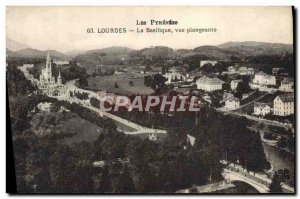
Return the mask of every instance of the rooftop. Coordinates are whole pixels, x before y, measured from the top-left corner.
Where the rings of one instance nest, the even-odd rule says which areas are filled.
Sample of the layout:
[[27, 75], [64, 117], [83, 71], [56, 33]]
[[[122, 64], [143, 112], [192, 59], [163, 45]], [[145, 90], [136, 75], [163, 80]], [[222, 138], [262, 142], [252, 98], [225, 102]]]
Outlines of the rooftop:
[[277, 96], [282, 100], [280, 101], [287, 102], [294, 102], [294, 97], [293, 93], [288, 93], [279, 95]]
[[217, 78], [211, 78], [204, 76], [202, 77], [198, 79], [197, 79], [196, 83], [211, 84], [222, 84], [225, 82]]
[[258, 102], [255, 102], [254, 105], [254, 107], [263, 108], [267, 107], [267, 106], [271, 107], [266, 103]]
[[237, 102], [241, 101], [237, 98], [235, 97], [231, 97], [225, 100], [228, 101], [233, 101]]

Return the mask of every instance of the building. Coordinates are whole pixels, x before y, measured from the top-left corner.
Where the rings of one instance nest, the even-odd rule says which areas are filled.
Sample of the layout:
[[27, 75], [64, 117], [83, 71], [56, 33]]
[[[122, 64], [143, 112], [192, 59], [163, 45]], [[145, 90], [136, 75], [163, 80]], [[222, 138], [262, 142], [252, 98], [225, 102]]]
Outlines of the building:
[[212, 64], [210, 65], [215, 66], [218, 62], [217, 61], [207, 60], [201, 60], [200, 63], [200, 68], [204, 66], [206, 64]]
[[23, 67], [28, 68], [33, 68], [34, 66], [34, 64], [23, 64]]
[[59, 60], [55, 59], [57, 60], [53, 60], [53, 64], [54, 63], [57, 65], [61, 65], [61, 66], [65, 65], [69, 65], [69, 61], [67, 60]]
[[235, 67], [233, 66], [229, 66], [227, 69], [229, 74], [233, 74], [237, 73], [237, 71]]
[[37, 107], [39, 110], [44, 111], [50, 112], [50, 110], [52, 103], [46, 102], [42, 102], [38, 104]]
[[279, 71], [283, 69], [284, 68], [273, 68], [272, 71], [273, 76], [274, 75], [278, 75]]
[[232, 93], [224, 92], [223, 96], [223, 100], [230, 98], [234, 96]]
[[281, 86], [278, 88], [282, 91], [293, 91], [294, 84], [294, 80], [291, 78], [284, 78], [281, 82]]
[[247, 75], [254, 75], [255, 73], [254, 69], [252, 68], [247, 68]]
[[234, 95], [233, 94], [228, 92], [224, 92], [223, 95], [223, 96], [222, 100], [218, 103], [222, 104], [228, 99], [234, 97]]
[[261, 71], [257, 73], [256, 73], [254, 77], [253, 82], [254, 84], [265, 85], [276, 85], [276, 80], [275, 76], [269, 75], [268, 75], [265, 73]]
[[69, 92], [67, 92], [65, 85], [62, 84], [62, 79], [60, 71], [57, 77], [57, 81], [55, 81], [55, 77], [52, 75], [52, 71], [51, 60], [49, 54], [49, 52], [46, 59], [46, 67], [42, 69], [42, 71], [39, 77], [38, 87], [42, 90], [44, 94], [55, 97], [66, 96], [70, 95], [69, 94]]
[[149, 134], [148, 137], [149, 140], [153, 141], [157, 141], [157, 135], [155, 134]]
[[268, 104], [264, 103], [263, 103], [258, 102], [254, 103], [254, 113], [252, 114], [257, 115], [259, 115], [264, 116], [270, 113], [271, 112], [271, 108]]
[[238, 98], [234, 97], [231, 97], [225, 100], [225, 108], [229, 109], [231, 110], [236, 109], [240, 107], [240, 100]]
[[124, 75], [125, 73], [125, 71], [123, 70], [115, 70], [114, 75]]
[[209, 92], [219, 90], [223, 89], [222, 88], [223, 83], [225, 82], [217, 78], [211, 78], [204, 76], [196, 80], [197, 89], [199, 89]]
[[238, 71], [239, 75], [247, 75], [247, 71], [248, 71], [247, 67], [240, 67]]
[[237, 89], [238, 85], [238, 84], [242, 82], [243, 81], [238, 79], [236, 80], [232, 80], [231, 83], [231, 90], [233, 90]]
[[255, 74], [254, 69], [249, 67], [250, 68], [244, 67], [240, 67], [238, 71], [239, 75], [254, 75]]
[[274, 115], [282, 116], [286, 116], [289, 115], [294, 114], [294, 97], [293, 93], [287, 93], [279, 95], [274, 99]]
[[168, 85], [174, 83], [182, 82], [185, 81], [186, 78], [185, 75], [182, 74], [178, 72], [175, 68], [171, 68], [168, 72], [163, 75], [167, 80], [166, 83]]

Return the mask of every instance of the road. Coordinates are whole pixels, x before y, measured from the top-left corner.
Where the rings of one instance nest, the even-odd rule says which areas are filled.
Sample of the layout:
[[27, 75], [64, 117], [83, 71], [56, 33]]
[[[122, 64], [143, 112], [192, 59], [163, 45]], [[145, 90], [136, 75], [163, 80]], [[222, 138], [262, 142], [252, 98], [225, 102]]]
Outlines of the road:
[[[247, 171], [246, 169], [239, 165], [232, 164], [227, 164], [226, 161], [222, 161], [220, 162], [227, 165], [227, 166], [224, 170], [224, 172], [227, 172], [229, 178], [246, 182], [254, 186], [262, 192], [264, 192], [269, 189], [268, 188], [272, 181], [268, 176], [263, 174], [251, 172], [252, 171]], [[284, 192], [289, 193], [294, 193], [294, 188], [282, 183], [282, 187]]]
[[[143, 133], [150, 134], [165, 134], [168, 132], [165, 130], [148, 128], [135, 123], [117, 116], [107, 112], [103, 111], [102, 110], [92, 106], [91, 105], [89, 101], [90, 97], [97, 97], [97, 93], [92, 91], [83, 89], [76, 87], [75, 82], [76, 84], [76, 80], [77, 79], [66, 82], [66, 86], [68, 91], [75, 91], [83, 93], [84, 92], [88, 93], [89, 97], [89, 99], [87, 100], [81, 100], [75, 97], [55, 97], [56, 99], [73, 103], [81, 104], [84, 107], [95, 112], [99, 113], [99, 116], [103, 117], [105, 116], [112, 119], [113, 120], [135, 129], [135, 131], [122, 131], [126, 134], [132, 134], [130, 135], [139, 134], [145, 134]], [[24, 74], [24, 76], [32, 82], [38, 81], [34, 79], [32, 75], [29, 75], [29, 74], [26, 67], [19, 67], [19, 68]], [[53, 96], [48, 96], [51, 97]]]

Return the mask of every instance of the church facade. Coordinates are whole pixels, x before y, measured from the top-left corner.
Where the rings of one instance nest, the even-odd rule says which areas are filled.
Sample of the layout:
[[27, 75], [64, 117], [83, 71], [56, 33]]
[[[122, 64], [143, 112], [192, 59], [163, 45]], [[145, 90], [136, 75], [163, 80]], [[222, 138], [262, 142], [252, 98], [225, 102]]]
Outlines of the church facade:
[[41, 73], [39, 77], [39, 85], [38, 83], [39, 88], [43, 91], [43, 93], [49, 96], [56, 97], [66, 97], [70, 94], [69, 93], [66, 88], [65, 85], [62, 84], [62, 79], [60, 71], [56, 79], [55, 78], [52, 74], [52, 70], [51, 59], [48, 52], [48, 54], [46, 60], [46, 64], [45, 68], [43, 68]]

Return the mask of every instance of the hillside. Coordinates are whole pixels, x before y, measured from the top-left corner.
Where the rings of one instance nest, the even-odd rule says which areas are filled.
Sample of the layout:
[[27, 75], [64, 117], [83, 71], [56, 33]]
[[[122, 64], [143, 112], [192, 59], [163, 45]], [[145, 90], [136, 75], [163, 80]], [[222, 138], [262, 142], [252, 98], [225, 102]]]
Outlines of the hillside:
[[171, 48], [164, 46], [156, 46], [154, 47], [146, 48], [139, 50], [139, 53], [144, 56], [148, 58], [161, 57], [174, 57], [176, 56], [174, 50]]
[[205, 45], [206, 46], [201, 46], [194, 49], [193, 50], [194, 53], [205, 55], [211, 57], [216, 57], [218, 59], [223, 60], [227, 60], [231, 57], [233, 56], [237, 56], [241, 53], [238, 52], [234, 53], [232, 51], [219, 48], [215, 46]]
[[261, 42], [248, 41], [244, 42], [229, 42], [219, 45], [218, 46], [218, 47], [232, 52], [233, 53], [239, 53], [243, 56], [247, 56], [268, 55], [280, 55], [286, 53], [293, 53], [293, 46], [290, 44], [271, 43]]
[[21, 55], [11, 50], [7, 49], [6, 48], [6, 53], [7, 57], [20, 57]]
[[129, 57], [129, 53], [133, 51], [132, 49], [125, 47], [110, 47], [108, 48], [98, 49], [86, 51], [86, 52], [82, 54], [75, 57], [74, 60], [82, 64], [83, 65], [88, 65], [107, 64], [121, 64], [123, 59], [127, 59]]
[[48, 51], [52, 59], [53, 58], [60, 58], [64, 59], [68, 57], [62, 53], [58, 52], [59, 51], [51, 50], [42, 51], [35, 49], [31, 48], [27, 48], [15, 52], [11, 51], [9, 52], [11, 57], [17, 57], [34, 58], [46, 58]]
[[18, 42], [12, 39], [8, 38], [6, 38], [6, 48], [10, 50], [11, 51], [16, 51], [28, 48], [30, 48], [30, 46], [26, 44]]

